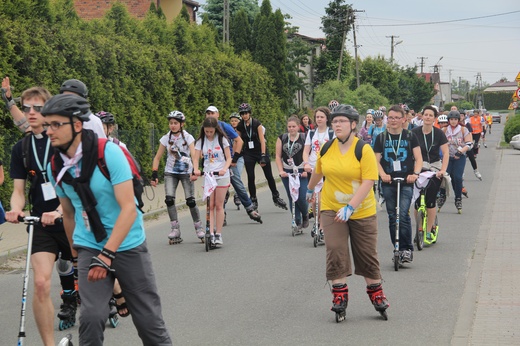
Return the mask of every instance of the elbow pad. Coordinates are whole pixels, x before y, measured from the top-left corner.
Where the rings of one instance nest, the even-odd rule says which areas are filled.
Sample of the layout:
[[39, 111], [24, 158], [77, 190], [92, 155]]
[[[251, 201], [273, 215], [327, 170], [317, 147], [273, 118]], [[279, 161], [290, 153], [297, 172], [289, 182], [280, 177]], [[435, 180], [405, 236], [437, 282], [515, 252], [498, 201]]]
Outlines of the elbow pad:
[[467, 142], [465, 143], [469, 150], [471, 150], [473, 147], [473, 142], [471, 141], [472, 142]]

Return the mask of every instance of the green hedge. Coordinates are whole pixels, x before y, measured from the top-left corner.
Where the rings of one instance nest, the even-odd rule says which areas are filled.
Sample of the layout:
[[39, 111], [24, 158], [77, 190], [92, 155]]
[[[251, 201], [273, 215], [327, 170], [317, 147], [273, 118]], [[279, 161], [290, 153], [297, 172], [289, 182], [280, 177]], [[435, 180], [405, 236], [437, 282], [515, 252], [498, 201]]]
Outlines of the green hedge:
[[[214, 30], [205, 25], [190, 24], [181, 16], [170, 24], [154, 12], [149, 12], [145, 19], [137, 20], [129, 16], [125, 6], [117, 1], [103, 19], [88, 21], [81, 20], [75, 14], [72, 0], [39, 1], [36, 8], [34, 0], [1, 0], [0, 8], [0, 77], [9, 75], [17, 97], [24, 90], [35, 85], [45, 86], [55, 95], [64, 79], [75, 78], [82, 80], [89, 87], [89, 99], [93, 111], [105, 110], [115, 114], [121, 133], [132, 134], [129, 138], [129, 148], [149, 174], [159, 136], [168, 130], [167, 114], [174, 109], [180, 110], [187, 115], [187, 126], [197, 138], [198, 129], [204, 118], [204, 111], [210, 105], [216, 105], [224, 121], [243, 102], [249, 102], [253, 108], [253, 116], [260, 119], [266, 127], [269, 147], [274, 150], [277, 124], [285, 122], [285, 115], [281, 112], [280, 99], [273, 92], [273, 82], [266, 69], [255, 63], [249, 58], [235, 55], [231, 49], [218, 45]], [[3, 134], [12, 133], [14, 139], [3, 138], [0, 142], [4, 149], [4, 166], [8, 169], [10, 149], [20, 134], [12, 123], [10, 115], [2, 106], [0, 128]], [[1, 201], [9, 200], [10, 190], [0, 194]]]
[[510, 117], [506, 123], [504, 129], [504, 139], [506, 143], [510, 142], [512, 137], [518, 134], [520, 134], [520, 114], [518, 114], [513, 117]]
[[484, 96], [484, 100], [486, 109], [507, 109], [511, 101], [512, 96], [513, 92], [507, 91], [509, 92], [499, 92], [485, 93]]

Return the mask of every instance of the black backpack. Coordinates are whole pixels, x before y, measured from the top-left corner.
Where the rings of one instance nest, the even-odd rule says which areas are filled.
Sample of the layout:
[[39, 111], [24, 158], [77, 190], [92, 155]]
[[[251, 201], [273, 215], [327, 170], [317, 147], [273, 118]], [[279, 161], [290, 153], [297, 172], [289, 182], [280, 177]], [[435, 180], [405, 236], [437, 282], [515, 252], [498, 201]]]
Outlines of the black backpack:
[[[360, 161], [362, 157], [362, 155], [363, 147], [368, 144], [359, 138], [355, 146], [355, 155], [357, 160]], [[325, 142], [323, 146], [320, 151], [320, 156], [323, 157], [328, 150], [332, 144], [336, 139], [337, 138], [333, 138], [332, 140]]]

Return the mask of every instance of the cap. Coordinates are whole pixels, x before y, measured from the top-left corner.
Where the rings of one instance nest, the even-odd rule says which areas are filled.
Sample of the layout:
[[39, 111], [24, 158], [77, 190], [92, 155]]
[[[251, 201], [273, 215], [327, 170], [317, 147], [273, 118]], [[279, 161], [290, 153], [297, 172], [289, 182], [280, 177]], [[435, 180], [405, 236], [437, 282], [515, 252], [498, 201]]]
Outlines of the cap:
[[206, 110], [206, 112], [210, 111], [212, 112], [219, 113], [218, 109], [214, 106], [209, 106]]

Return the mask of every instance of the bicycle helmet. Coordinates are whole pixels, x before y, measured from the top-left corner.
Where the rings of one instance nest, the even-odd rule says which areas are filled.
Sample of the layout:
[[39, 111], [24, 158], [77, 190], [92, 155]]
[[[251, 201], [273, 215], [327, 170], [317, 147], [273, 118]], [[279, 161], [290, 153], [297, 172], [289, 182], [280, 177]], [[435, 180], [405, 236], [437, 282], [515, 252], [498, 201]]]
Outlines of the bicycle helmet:
[[339, 104], [339, 102], [335, 100], [331, 100], [328, 105], [328, 106], [331, 111], [335, 109]]
[[242, 103], [238, 108], [238, 112], [241, 113], [251, 113], [252, 109], [250, 104], [248, 103]]
[[459, 121], [460, 117], [460, 113], [457, 111], [453, 110], [448, 113], [447, 117], [448, 121], [450, 119], [458, 119]]
[[359, 114], [355, 108], [351, 105], [348, 105], [342, 104], [334, 108], [334, 109], [331, 113], [331, 121], [337, 116], [345, 116], [351, 120], [351, 121], [355, 121], [358, 122], [359, 120]]
[[85, 84], [79, 80], [75, 79], [71, 79], [64, 81], [60, 88], [59, 92], [61, 94], [66, 91], [74, 93], [84, 98], [87, 98], [88, 94], [88, 90]]
[[103, 111], [99, 111], [99, 112], [95, 114], [101, 120], [103, 124], [115, 124], [115, 117], [111, 113]]
[[403, 104], [402, 107], [405, 112], [409, 112], [410, 109], [409, 108], [407, 104]]
[[366, 114], [372, 114], [373, 115], [375, 111], [373, 110], [375, 109], [368, 109], [366, 112]]
[[58, 115], [70, 117], [70, 118], [75, 117], [82, 121], [89, 121], [90, 109], [90, 104], [86, 100], [86, 99], [75, 94], [58, 94], [49, 99], [45, 104], [41, 112], [42, 116], [53, 115]]
[[438, 118], [438, 122], [441, 123], [447, 123], [448, 121], [448, 116], [444, 114], [441, 114]]
[[239, 113], [233, 112], [235, 113], [232, 113], [229, 117], [229, 119], [235, 118], [241, 120], [241, 117]]
[[375, 111], [373, 116], [374, 120], [381, 119], [383, 119], [384, 114], [383, 113], [381, 110], [377, 110], [379, 111]]
[[182, 112], [175, 110], [171, 112], [170, 112], [167, 117], [168, 121], [170, 119], [175, 119], [180, 122], [185, 122], [186, 118], [184, 114]]
[[386, 112], [386, 107], [385, 106], [381, 106], [380, 108], [379, 106], [379, 110], [383, 112]]

